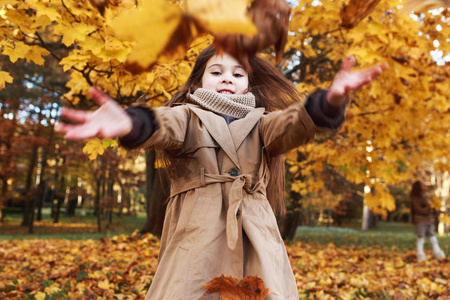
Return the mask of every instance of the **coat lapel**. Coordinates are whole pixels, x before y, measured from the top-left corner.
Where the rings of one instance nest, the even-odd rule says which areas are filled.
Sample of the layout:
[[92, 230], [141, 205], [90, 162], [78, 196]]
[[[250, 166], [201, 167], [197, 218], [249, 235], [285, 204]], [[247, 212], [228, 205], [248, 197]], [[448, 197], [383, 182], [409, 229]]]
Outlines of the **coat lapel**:
[[253, 110], [246, 115], [246, 117], [235, 121], [230, 124], [229, 127], [236, 151], [240, 147], [242, 143], [253, 128], [259, 120], [264, 114], [265, 109], [261, 107]]
[[224, 151], [238, 168], [240, 169], [240, 166], [235, 146], [229, 129], [224, 118], [221, 117], [213, 113], [214, 112], [207, 111], [196, 106], [191, 104], [187, 104], [190, 109], [198, 116], [205, 126], [211, 135], [221, 147]]

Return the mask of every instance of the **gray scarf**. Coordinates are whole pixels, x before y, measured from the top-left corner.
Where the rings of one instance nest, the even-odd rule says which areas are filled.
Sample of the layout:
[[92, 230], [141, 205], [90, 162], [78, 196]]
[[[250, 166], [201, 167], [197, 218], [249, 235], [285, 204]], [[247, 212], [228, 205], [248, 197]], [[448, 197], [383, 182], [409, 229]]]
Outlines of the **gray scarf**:
[[188, 93], [187, 98], [191, 100], [194, 103], [199, 105], [203, 108], [212, 111], [216, 113], [225, 115], [230, 116], [234, 118], [242, 118], [246, 116], [250, 111], [254, 109], [256, 105], [255, 96], [249, 92], [243, 95], [225, 94], [221, 94], [207, 89], [199, 88], [192, 94]]

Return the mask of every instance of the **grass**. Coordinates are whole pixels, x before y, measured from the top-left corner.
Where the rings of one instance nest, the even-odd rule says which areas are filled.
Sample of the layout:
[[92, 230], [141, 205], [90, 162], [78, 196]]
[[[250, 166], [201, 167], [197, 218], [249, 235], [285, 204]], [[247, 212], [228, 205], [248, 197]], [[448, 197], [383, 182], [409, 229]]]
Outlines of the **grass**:
[[[404, 251], [411, 250], [415, 251], [417, 237], [414, 234], [414, 229], [412, 224], [406, 223], [379, 222], [377, 228], [366, 231], [361, 230], [356, 222], [353, 226], [341, 228], [337, 227], [311, 227], [301, 226], [297, 228], [294, 241], [300, 241], [308, 243], [313, 243], [325, 246], [332, 243], [340, 247], [370, 248], [391, 249], [396, 248]], [[445, 253], [450, 254], [450, 235], [442, 237], [438, 236], [438, 240], [441, 247]], [[425, 249], [432, 249], [428, 239], [426, 239]]]
[[[43, 221], [35, 222], [35, 234], [28, 234], [28, 228], [19, 225], [23, 217], [19, 214], [10, 214], [6, 216], [4, 224], [0, 224], [0, 240], [39, 238], [44, 239], [67, 239], [71, 240], [84, 239], [100, 239], [104, 237], [110, 237], [121, 234], [129, 234], [144, 227], [146, 219], [145, 213], [135, 217], [127, 216], [118, 217], [117, 213], [113, 215], [113, 220], [109, 230], [106, 230], [106, 221], [102, 220], [103, 232], [97, 232], [97, 218], [81, 211], [75, 216], [71, 217], [61, 214], [59, 225], [53, 223], [48, 210], [43, 211]], [[379, 222], [377, 228], [365, 232], [361, 230], [361, 223], [355, 222], [339, 227], [313, 227], [301, 226], [297, 228], [294, 242], [298, 241], [325, 246], [332, 243], [339, 247], [391, 249], [395, 248], [404, 251], [415, 250], [416, 244], [416, 237], [413, 232], [413, 225], [409, 223], [399, 223]], [[438, 237], [441, 248], [450, 256], [450, 236]], [[425, 246], [428, 250], [431, 247], [427, 239]]]
[[107, 231], [106, 226], [106, 220], [102, 219], [102, 232], [98, 232], [97, 227], [97, 218], [91, 214], [85, 213], [81, 211], [74, 216], [68, 216], [62, 213], [59, 219], [59, 223], [55, 224], [51, 218], [49, 209], [43, 211], [42, 221], [35, 221], [34, 226], [34, 234], [28, 234], [28, 227], [21, 227], [22, 215], [18, 214], [7, 214], [4, 223], [0, 223], [0, 240], [25, 239], [29, 238], [56, 239], [67, 239], [71, 240], [80, 239], [100, 239], [104, 237], [109, 237], [121, 234], [129, 234], [142, 228], [146, 222], [146, 218], [145, 214], [140, 214], [136, 217], [128, 216], [124, 216], [118, 217], [116, 213], [113, 214], [111, 226]]

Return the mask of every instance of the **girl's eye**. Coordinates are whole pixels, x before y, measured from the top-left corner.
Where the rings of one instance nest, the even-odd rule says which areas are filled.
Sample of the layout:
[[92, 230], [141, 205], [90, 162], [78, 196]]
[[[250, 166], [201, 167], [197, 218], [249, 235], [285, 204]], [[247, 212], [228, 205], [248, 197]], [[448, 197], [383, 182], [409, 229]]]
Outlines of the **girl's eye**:
[[218, 75], [216, 76], [221, 75], [221, 72], [217, 71], [216, 71], [211, 72], [212, 75]]
[[244, 75], [239, 73], [235, 73], [234, 76], [239, 78], [244, 76]]

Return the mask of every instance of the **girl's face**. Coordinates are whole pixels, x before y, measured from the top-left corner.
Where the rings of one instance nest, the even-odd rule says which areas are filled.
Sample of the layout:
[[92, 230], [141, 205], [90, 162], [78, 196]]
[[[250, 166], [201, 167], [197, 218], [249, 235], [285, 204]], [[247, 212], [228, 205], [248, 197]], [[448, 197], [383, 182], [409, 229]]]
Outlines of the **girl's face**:
[[202, 88], [217, 92], [223, 94], [246, 94], [248, 87], [248, 75], [243, 66], [239, 64], [236, 59], [227, 53], [223, 53], [223, 55], [216, 55], [210, 58], [206, 66], [202, 79]]

